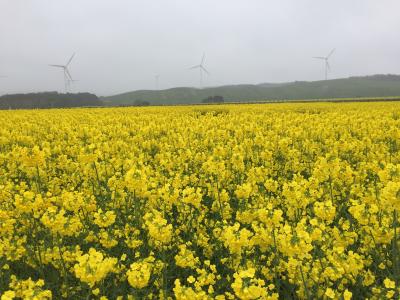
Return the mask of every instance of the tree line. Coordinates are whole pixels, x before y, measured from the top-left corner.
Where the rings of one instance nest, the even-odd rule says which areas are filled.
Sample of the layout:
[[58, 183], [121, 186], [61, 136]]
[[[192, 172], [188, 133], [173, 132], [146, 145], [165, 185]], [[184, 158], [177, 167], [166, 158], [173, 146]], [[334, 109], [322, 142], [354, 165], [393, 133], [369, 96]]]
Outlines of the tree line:
[[224, 98], [221, 96], [211, 96], [207, 98], [202, 100], [202, 103], [224, 103]]
[[0, 96], [0, 109], [24, 109], [47, 108], [69, 108], [73, 107], [94, 106], [102, 106], [103, 102], [95, 95], [90, 93], [71, 93], [63, 94], [56, 92], [43, 92], [39, 93], [15, 94]]
[[[34, 109], [57, 108], [87, 107], [100, 106], [110, 106], [110, 103], [105, 103], [95, 95], [90, 93], [66, 93], [66, 94], [55, 92], [39, 92], [41, 93], [9, 94], [0, 96], [0, 109]], [[202, 103], [224, 103], [224, 98], [221, 96], [211, 96], [202, 100]], [[152, 104], [148, 101], [136, 100], [133, 104], [125, 106], [148, 106]]]

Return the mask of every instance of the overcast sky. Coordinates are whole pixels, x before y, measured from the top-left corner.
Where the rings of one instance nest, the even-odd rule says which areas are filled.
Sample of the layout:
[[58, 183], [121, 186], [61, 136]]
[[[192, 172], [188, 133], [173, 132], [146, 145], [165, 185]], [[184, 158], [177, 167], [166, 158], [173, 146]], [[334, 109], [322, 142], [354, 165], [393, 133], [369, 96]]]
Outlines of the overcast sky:
[[0, 79], [0, 94], [22, 92], [58, 90], [63, 91], [63, 75], [61, 69], [51, 68], [47, 64], [64, 64], [75, 51], [76, 55], [70, 66], [71, 76], [78, 81], [73, 84], [72, 91], [90, 91], [102, 96], [139, 89], [155, 89], [155, 75], [159, 74], [159, 88], [199, 85], [199, 72], [187, 68], [200, 63], [202, 53], [206, 53], [205, 66], [211, 74], [203, 80], [206, 86], [245, 83], [278, 82], [301, 80], [318, 80], [324, 78], [324, 63], [311, 57], [328, 55], [332, 48], [337, 48], [330, 60], [332, 68], [329, 77], [334, 78], [381, 73], [400, 73], [400, 0], [275, 0], [105, 0], [0, 0], [0, 76], [8, 76]]

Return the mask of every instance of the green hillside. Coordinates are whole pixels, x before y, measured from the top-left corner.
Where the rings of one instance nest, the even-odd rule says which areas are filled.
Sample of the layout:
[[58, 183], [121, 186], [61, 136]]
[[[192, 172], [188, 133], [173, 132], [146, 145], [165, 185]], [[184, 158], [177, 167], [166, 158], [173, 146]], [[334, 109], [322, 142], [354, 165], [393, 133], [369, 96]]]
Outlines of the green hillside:
[[205, 98], [218, 95], [223, 96], [226, 102], [239, 102], [269, 100], [321, 99], [338, 98], [373, 97], [400, 96], [400, 75], [372, 75], [374, 76], [357, 77], [353, 77], [342, 79], [336, 79], [325, 81], [315, 81], [311, 82], [299, 81], [287, 83], [273, 84], [268, 83], [255, 85], [236, 85], [224, 86], [200, 89], [186, 87], [163, 90], [140, 90], [107, 97], [100, 98], [108, 105], [127, 105], [134, 104], [135, 101], [146, 101], [152, 104], [187, 104], [200, 103]]

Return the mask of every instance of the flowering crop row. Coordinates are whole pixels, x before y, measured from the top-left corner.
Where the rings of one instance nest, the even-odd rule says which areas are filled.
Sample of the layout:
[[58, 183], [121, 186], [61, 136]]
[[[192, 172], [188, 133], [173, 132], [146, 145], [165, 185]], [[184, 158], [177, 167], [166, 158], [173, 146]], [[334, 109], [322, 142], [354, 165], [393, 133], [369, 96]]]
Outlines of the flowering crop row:
[[14, 111], [0, 111], [0, 299], [219, 299], [379, 299], [400, 297], [400, 103], [336, 104], [307, 104], [240, 105], [155, 108], [126, 108]]

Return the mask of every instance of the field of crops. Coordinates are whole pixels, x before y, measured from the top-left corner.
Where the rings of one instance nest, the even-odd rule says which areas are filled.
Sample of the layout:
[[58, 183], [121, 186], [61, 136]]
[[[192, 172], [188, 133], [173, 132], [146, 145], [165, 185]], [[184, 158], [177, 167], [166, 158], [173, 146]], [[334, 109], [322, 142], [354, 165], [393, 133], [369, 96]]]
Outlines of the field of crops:
[[15, 298], [32, 299], [237, 299], [400, 299], [400, 103], [329, 103], [218, 106], [82, 109], [19, 111], [0, 111], [0, 293], [2, 300]]

